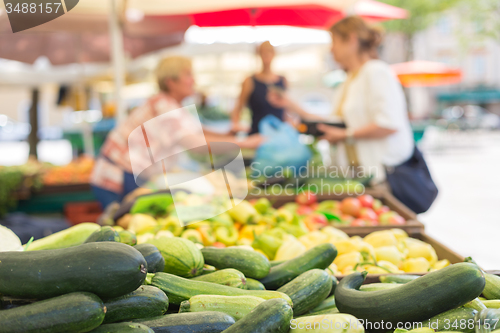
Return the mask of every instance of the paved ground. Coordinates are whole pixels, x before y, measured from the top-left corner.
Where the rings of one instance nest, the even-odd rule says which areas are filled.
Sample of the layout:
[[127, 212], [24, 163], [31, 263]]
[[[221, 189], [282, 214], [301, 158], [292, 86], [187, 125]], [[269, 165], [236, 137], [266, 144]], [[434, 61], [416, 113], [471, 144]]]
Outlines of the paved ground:
[[500, 135], [484, 134], [431, 135], [425, 149], [426, 158], [434, 178], [438, 185], [440, 192], [436, 201], [429, 211], [420, 215], [420, 219], [426, 226], [427, 233], [463, 256], [471, 256], [482, 266], [486, 269], [500, 269], [500, 139]]

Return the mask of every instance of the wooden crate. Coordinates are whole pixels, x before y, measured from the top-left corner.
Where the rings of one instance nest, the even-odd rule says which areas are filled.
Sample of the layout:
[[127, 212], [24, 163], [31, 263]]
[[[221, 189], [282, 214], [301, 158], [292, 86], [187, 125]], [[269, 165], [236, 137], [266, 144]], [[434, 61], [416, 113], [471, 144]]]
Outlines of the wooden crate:
[[[364, 194], [368, 194], [380, 200], [392, 210], [396, 212], [408, 221], [403, 225], [354, 226], [337, 226], [335, 227], [349, 234], [355, 234], [363, 237], [372, 232], [382, 230], [386, 230], [394, 228], [399, 228], [404, 230], [409, 234], [420, 234], [424, 232], [424, 225], [417, 220], [417, 215], [392, 195], [391, 193], [384, 189], [376, 188], [367, 188]], [[275, 208], [281, 207], [283, 205], [290, 202], [294, 202], [296, 195], [277, 195], [275, 196], [266, 196], [271, 202]], [[331, 195], [317, 195], [318, 202], [326, 200], [341, 200], [349, 196], [347, 194], [339, 195], [329, 194]], [[263, 196], [253, 196], [249, 195], [246, 200], [258, 199]]]

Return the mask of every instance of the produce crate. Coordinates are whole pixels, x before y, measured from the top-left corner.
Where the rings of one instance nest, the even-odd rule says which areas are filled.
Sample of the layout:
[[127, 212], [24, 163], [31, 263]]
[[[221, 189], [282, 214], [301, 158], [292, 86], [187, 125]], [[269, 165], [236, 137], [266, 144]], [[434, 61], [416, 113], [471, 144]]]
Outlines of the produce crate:
[[102, 213], [102, 209], [100, 203], [96, 202], [75, 202], [65, 204], [64, 209], [65, 216], [71, 224], [75, 225], [80, 223], [89, 222], [97, 222], [97, 220]]
[[[355, 234], [363, 237], [372, 232], [382, 230], [397, 228], [405, 230], [409, 234], [420, 234], [424, 232], [424, 226], [421, 222], [417, 221], [417, 215], [392, 195], [391, 193], [384, 189], [378, 188], [367, 188], [364, 193], [372, 196], [382, 201], [382, 203], [406, 219], [407, 223], [403, 225], [389, 225], [367, 226], [334, 226], [348, 234]], [[290, 202], [294, 202], [296, 195], [279, 195], [275, 196], [267, 196], [275, 208], [281, 207], [283, 205]], [[333, 195], [335, 194], [324, 195], [318, 194], [317, 197], [318, 202], [326, 200], [341, 200], [349, 196], [347, 195]], [[257, 199], [261, 197], [261, 196], [248, 195], [247, 200]]]
[[[459, 254], [458, 254], [430, 236], [422, 232], [418, 232], [414, 233], [409, 233], [409, 236], [419, 239], [431, 245], [435, 250], [439, 260], [448, 259], [452, 264], [462, 262], [464, 262], [465, 258]], [[366, 278], [364, 283], [375, 283], [380, 282], [379, 277], [386, 274], [369, 274]], [[397, 273], [403, 275], [423, 275], [426, 273]], [[352, 233], [348, 233], [349, 236], [362, 235], [359, 233], [354, 232]], [[338, 276], [339, 280], [344, 276]], [[497, 274], [496, 272], [492, 274]], [[500, 273], [500, 271], [497, 272]]]

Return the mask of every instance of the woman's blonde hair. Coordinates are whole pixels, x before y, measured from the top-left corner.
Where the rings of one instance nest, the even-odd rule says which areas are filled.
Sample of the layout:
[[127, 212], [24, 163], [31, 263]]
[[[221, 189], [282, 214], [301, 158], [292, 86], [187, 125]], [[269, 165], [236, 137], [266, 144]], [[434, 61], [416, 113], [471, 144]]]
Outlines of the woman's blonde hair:
[[171, 56], [161, 60], [157, 67], [156, 71], [156, 75], [158, 84], [161, 91], [168, 92], [168, 88], [164, 82], [168, 79], [177, 79], [182, 71], [187, 70], [191, 70], [192, 66], [192, 63], [190, 59], [185, 57], [179, 56]]
[[360, 16], [351, 16], [343, 19], [334, 24], [329, 30], [333, 34], [340, 36], [343, 40], [347, 40], [353, 32], [355, 33], [358, 39], [360, 50], [360, 52], [367, 52], [374, 58], [378, 57], [377, 49], [383, 39], [383, 30], [379, 27], [369, 26]]

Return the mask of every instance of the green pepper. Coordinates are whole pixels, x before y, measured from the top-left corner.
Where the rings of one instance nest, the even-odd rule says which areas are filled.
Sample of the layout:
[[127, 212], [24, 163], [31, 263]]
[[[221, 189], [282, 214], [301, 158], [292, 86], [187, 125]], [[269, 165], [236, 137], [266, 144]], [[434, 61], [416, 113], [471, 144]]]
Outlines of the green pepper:
[[238, 222], [245, 223], [251, 223], [258, 215], [258, 213], [254, 206], [247, 201], [243, 201], [228, 211], [228, 213], [232, 219]]
[[266, 214], [269, 209], [271, 206], [271, 205], [270, 201], [266, 198], [260, 198], [255, 202], [254, 207], [258, 213], [262, 214]]
[[290, 223], [293, 221], [294, 217], [294, 213], [289, 210], [282, 208], [280, 209], [278, 209], [274, 214], [275, 221], [279, 223], [279, 222], [283, 222]]
[[[282, 237], [280, 238], [278, 234], [280, 229], [282, 234], [287, 234], [281, 229], [276, 228], [265, 232], [260, 235], [256, 237], [252, 243], [252, 247], [260, 250], [265, 253], [268, 258], [272, 260], [274, 258], [277, 251], [283, 242]], [[274, 230], [279, 230], [276, 232], [271, 232]]]
[[317, 210], [322, 211], [332, 210], [336, 210], [339, 208], [340, 202], [335, 200], [324, 200], [318, 204]]
[[170, 193], [163, 193], [159, 194], [149, 195], [138, 197], [130, 210], [131, 214], [143, 213], [148, 214], [154, 216], [161, 216], [166, 214], [169, 206], [173, 204], [173, 199]]
[[282, 229], [288, 233], [298, 238], [304, 235], [309, 233], [309, 231], [304, 222], [300, 221], [299, 220], [297, 224], [287, 224], [289, 223], [282, 222], [278, 224], [278, 228]]
[[210, 221], [214, 227], [220, 226], [231, 227], [234, 225], [232, 218], [227, 213], [223, 213], [207, 220]]
[[341, 218], [335, 214], [329, 212], [323, 211], [318, 211], [318, 212], [326, 217], [328, 221], [341, 221]]
[[180, 236], [180, 235], [184, 229], [181, 225], [181, 224], [178, 218], [174, 216], [169, 216], [165, 218], [158, 218], [158, 222], [160, 227], [160, 230], [167, 230], [171, 232], [175, 236]]
[[293, 213], [295, 213], [297, 209], [300, 206], [297, 203], [293, 202], [289, 202], [285, 204], [281, 207], [281, 209], [285, 209]]
[[218, 241], [228, 246], [235, 245], [238, 239], [238, 231], [234, 226], [230, 228], [221, 226], [222, 227], [217, 227], [215, 230], [215, 234], [217, 241]]

